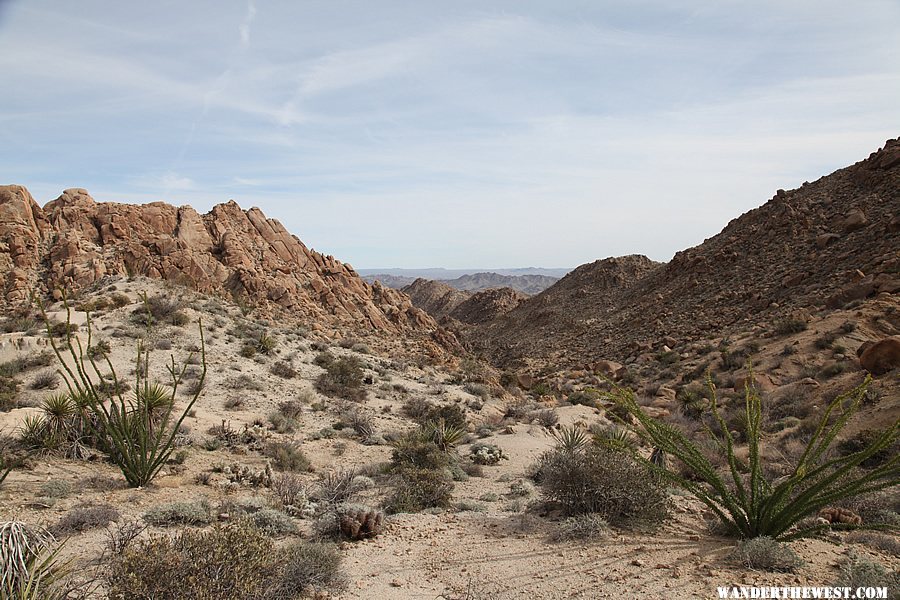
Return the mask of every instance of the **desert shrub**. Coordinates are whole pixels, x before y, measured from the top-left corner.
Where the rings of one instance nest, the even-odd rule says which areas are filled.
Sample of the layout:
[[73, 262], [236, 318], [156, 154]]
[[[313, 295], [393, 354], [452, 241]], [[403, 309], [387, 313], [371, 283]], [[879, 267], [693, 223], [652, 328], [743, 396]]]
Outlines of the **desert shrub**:
[[739, 542], [732, 555], [735, 560], [749, 569], [776, 572], [794, 572], [802, 563], [798, 556], [786, 545], [766, 536], [743, 540]]
[[555, 541], [588, 540], [605, 537], [610, 531], [609, 524], [603, 518], [596, 514], [589, 513], [569, 517], [560, 523], [557, 529], [552, 536]]
[[19, 382], [11, 377], [0, 377], [0, 411], [7, 412], [19, 406], [17, 398], [18, 394]]
[[250, 514], [248, 518], [255, 527], [267, 535], [278, 537], [297, 533], [298, 529], [297, 526], [289, 516], [281, 511], [270, 508], [264, 508]]
[[[125, 387], [108, 360], [107, 364], [111, 371], [112, 383], [108, 396], [102, 389], [105, 380], [96, 381], [91, 374], [101, 373], [94, 359], [85, 356], [80, 340], [68, 336], [61, 347], [51, 336], [51, 343], [67, 386], [73, 397], [78, 399], [79, 410], [83, 411], [96, 437], [103, 439], [111, 459], [120, 469], [131, 487], [140, 487], [149, 484], [169, 458], [175, 447], [175, 439], [184, 420], [192, 409], [199, 395], [199, 391], [191, 397], [180, 415], [173, 411], [175, 395], [188, 365], [175, 366], [174, 358], [168, 367], [172, 387], [164, 387], [151, 383], [148, 377], [149, 352], [142, 342], [137, 345], [136, 394], [130, 398], [125, 396]], [[167, 390], [164, 398], [166, 407], [159, 411], [149, 405], [150, 390]], [[201, 323], [200, 331], [202, 371], [198, 381], [201, 389], [206, 375], [205, 345]], [[91, 347], [92, 327], [89, 316], [87, 322], [87, 346]], [[71, 323], [71, 308], [65, 296], [63, 300], [67, 313], [67, 323]], [[153, 316], [153, 308], [146, 296], [144, 304], [149, 314]], [[42, 305], [41, 310], [49, 329], [49, 319]], [[68, 363], [63, 356], [64, 352], [70, 357]], [[154, 391], [154, 400], [160, 400]]]
[[[837, 448], [840, 453], [844, 455], [851, 455], [864, 450], [876, 440], [878, 432], [869, 429], [865, 429], [860, 431], [855, 435], [846, 439], [842, 440], [837, 443]], [[876, 467], [882, 465], [900, 452], [900, 438], [895, 443], [882, 449], [860, 463], [860, 467], [869, 468]]]
[[434, 470], [410, 467], [404, 467], [396, 471], [396, 479], [394, 491], [387, 500], [385, 508], [388, 513], [417, 512], [425, 509], [438, 507], [445, 508], [449, 506], [454, 484], [443, 470]]
[[245, 401], [242, 396], [234, 395], [235, 396], [230, 396], [223, 402], [223, 406], [226, 410], [233, 411], [240, 410], [244, 407]]
[[596, 513], [612, 524], [656, 525], [666, 518], [668, 511], [668, 502], [665, 492], [645, 466], [636, 461], [630, 453], [605, 447], [586, 446], [573, 453], [558, 447], [542, 455], [540, 459], [542, 476], [540, 484], [545, 499], [559, 504], [570, 515]]
[[40, 488], [40, 495], [44, 497], [59, 499], [68, 497], [72, 492], [72, 486], [68, 481], [59, 479], [52, 479], [43, 483]]
[[586, 389], [584, 390], [571, 393], [567, 398], [567, 400], [570, 404], [577, 405], [582, 405], [595, 408], [599, 405], [597, 403], [601, 395], [596, 390]]
[[55, 371], [47, 370], [37, 374], [30, 385], [31, 389], [36, 390], [52, 389], [57, 387], [59, 383], [59, 376]]
[[732, 351], [726, 349], [720, 353], [721, 367], [727, 371], [733, 371], [742, 368], [745, 364], [749, 355], [746, 349], [739, 349]]
[[167, 323], [175, 325], [182, 325], [187, 322], [184, 313], [180, 312], [181, 304], [179, 300], [170, 298], [162, 295], [156, 295], [149, 297], [145, 294], [141, 296], [142, 302], [132, 313], [132, 320], [138, 324], [150, 326], [154, 324]]
[[297, 377], [297, 372], [287, 361], [276, 361], [270, 369], [270, 372], [275, 375], [287, 379], [291, 379]]
[[487, 400], [490, 396], [490, 388], [484, 384], [468, 382], [463, 387], [464, 391], [483, 400]]
[[293, 442], [271, 442], [265, 446], [264, 452], [266, 456], [272, 459], [272, 464], [274, 468], [280, 471], [288, 471], [292, 472], [307, 471], [311, 470], [311, 464], [297, 443]]
[[849, 363], [841, 362], [835, 362], [824, 366], [820, 369], [818, 375], [823, 378], [828, 379], [835, 377], [845, 372], [850, 368]]
[[273, 544], [263, 533], [245, 521], [241, 520], [209, 531], [183, 530], [172, 536], [154, 536], [129, 547], [111, 562], [106, 582], [111, 600], [148, 600], [152, 598], [164, 598], [172, 600], [262, 600], [277, 580], [279, 569]]
[[316, 389], [325, 395], [356, 401], [362, 401], [365, 397], [365, 392], [363, 388], [364, 375], [361, 361], [355, 357], [341, 357], [330, 361], [323, 365], [326, 371], [316, 379]]
[[294, 433], [299, 426], [299, 422], [294, 418], [286, 415], [281, 411], [277, 411], [270, 414], [268, 419], [272, 427], [276, 432], [284, 434]]
[[57, 537], [87, 530], [106, 526], [111, 522], [118, 521], [120, 516], [118, 510], [109, 505], [98, 505], [94, 506], [83, 506], [75, 508], [64, 515], [50, 530], [53, 535]]
[[443, 422], [446, 426], [463, 430], [467, 428], [466, 414], [463, 408], [455, 404], [449, 404], [437, 405], [429, 404], [418, 416], [413, 419], [422, 426], [430, 422]]
[[851, 553], [841, 564], [840, 576], [836, 586], [841, 587], [848, 587], [854, 590], [861, 588], [888, 588], [887, 598], [893, 598], [900, 588], [900, 571], [890, 571], [878, 562]]
[[537, 420], [540, 425], [549, 428], [553, 427], [559, 423], [559, 415], [556, 410], [551, 408], [534, 412], [534, 420]]
[[368, 487], [364, 480], [372, 481], [360, 476], [357, 471], [353, 469], [344, 470], [330, 471], [321, 477], [315, 492], [315, 499], [327, 505], [332, 506], [351, 501], [357, 494]]
[[210, 507], [204, 499], [198, 501], [183, 501], [154, 506], [143, 515], [143, 520], [150, 525], [164, 527], [179, 525], [207, 525], [213, 520]]
[[[825, 408], [800, 457], [788, 475], [777, 483], [770, 483], [763, 468], [759, 445], [762, 416], [760, 397], [754, 388], [748, 387], [745, 396], [745, 419], [747, 426], [748, 459], [744, 462], [735, 456], [733, 437], [720, 414], [715, 393], [711, 393], [711, 413], [719, 425], [720, 436], [715, 438], [731, 481], [720, 475], [716, 467], [697, 445], [677, 428], [648, 416], [635, 400], [630, 390], [617, 388], [615, 400], [630, 411], [640, 424], [638, 432], [645, 440], [682, 464], [682, 474], [661, 468], [638, 456], [659, 477], [673, 482], [687, 490], [716, 514], [725, 529], [733, 535], [749, 539], [765, 535], [779, 541], [813, 534], [828, 526], [794, 527], [801, 521], [817, 514], [821, 509], [852, 497], [894, 487], [900, 482], [900, 454], [896, 454], [876, 468], [860, 471], [859, 466], [880, 452], [896, 443], [900, 432], [900, 418], [875, 435], [873, 441], [862, 450], [845, 456], [831, 457], [828, 452], [840, 432], [859, 407], [869, 382], [868, 377], [859, 387], [834, 399]], [[844, 524], [845, 529], [858, 526]]]
[[893, 536], [870, 531], [853, 531], [846, 538], [846, 542], [856, 543], [864, 545], [895, 557], [900, 557], [900, 540]]
[[308, 493], [308, 487], [300, 477], [292, 473], [284, 473], [273, 478], [270, 488], [278, 502], [283, 508], [287, 509], [293, 514], [301, 509], [306, 505]]
[[449, 456], [431, 440], [424, 437], [420, 431], [412, 431], [405, 434], [393, 442], [392, 464], [395, 469], [408, 468], [413, 468], [429, 470], [441, 470], [449, 464]]
[[51, 338], [71, 338], [73, 334], [77, 332], [79, 328], [79, 324], [68, 322], [61, 322], [49, 323], [47, 328], [48, 334]]
[[281, 554], [281, 568], [276, 582], [270, 596], [274, 598], [295, 598], [308, 593], [328, 590], [337, 591], [346, 585], [345, 577], [341, 570], [341, 555], [333, 544], [303, 541], [287, 547]]
[[804, 320], [797, 318], [786, 318], [778, 320], [774, 324], [774, 332], [780, 336], [785, 336], [802, 332], [808, 328], [807, 324]]
[[108, 356], [111, 351], [111, 344], [106, 340], [98, 340], [88, 347], [85, 353], [89, 358], [97, 360], [98, 359], [102, 359]]

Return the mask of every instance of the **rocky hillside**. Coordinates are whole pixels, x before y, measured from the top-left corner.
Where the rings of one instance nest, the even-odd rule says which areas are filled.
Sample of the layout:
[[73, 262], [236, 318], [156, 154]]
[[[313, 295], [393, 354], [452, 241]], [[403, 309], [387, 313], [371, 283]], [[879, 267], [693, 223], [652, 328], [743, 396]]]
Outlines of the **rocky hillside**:
[[414, 305], [438, 320], [448, 317], [458, 306], [468, 300], [472, 294], [455, 289], [444, 283], [427, 279], [419, 278], [409, 285], [403, 288], [402, 292], [408, 295]]
[[454, 280], [446, 281], [448, 285], [457, 289], [468, 291], [478, 291], [506, 287], [530, 295], [539, 293], [554, 284], [558, 279], [554, 277], [542, 275], [503, 275], [491, 272], [484, 272], [468, 275], [464, 275]]
[[463, 323], [473, 325], [484, 324], [495, 320], [515, 308], [530, 296], [509, 287], [488, 289], [474, 293], [466, 300], [458, 305], [449, 313], [450, 317]]
[[609, 259], [580, 267], [546, 291], [530, 299], [500, 319], [476, 330], [470, 336], [470, 344], [501, 365], [515, 364], [531, 359], [567, 365], [582, 364], [597, 358], [624, 360], [646, 351], [759, 327], [770, 330], [780, 319], [838, 308], [879, 295], [896, 298], [900, 288], [900, 140], [894, 139], [865, 160], [792, 191], [779, 190], [772, 199], [729, 223], [721, 233], [697, 246], [680, 252], [666, 265], [655, 265], [641, 256]]
[[226, 295], [243, 302], [280, 310], [315, 329], [329, 328], [392, 332], [411, 331], [432, 332], [438, 328], [432, 317], [412, 305], [408, 297], [398, 291], [361, 280], [351, 266], [307, 248], [298, 238], [290, 234], [277, 220], [266, 218], [259, 209], [242, 210], [234, 201], [216, 206], [203, 216], [189, 206], [177, 207], [158, 202], [142, 205], [95, 202], [84, 189], [70, 189], [41, 209], [24, 186], [0, 186], [0, 307], [9, 308], [27, 301], [32, 290], [51, 293], [59, 286], [76, 291], [90, 286], [109, 276], [142, 275], [182, 284], [204, 293]]
[[[494, 272], [482, 272], [471, 274], [466, 274], [453, 279], [437, 279], [433, 280], [454, 289], [471, 292], [506, 287], [530, 295], [539, 293], [554, 284], [559, 278], [551, 276], [538, 274], [507, 275]], [[364, 275], [365, 280], [371, 282], [377, 281], [386, 286], [398, 289], [403, 289], [412, 284], [418, 279], [429, 279], [427, 278], [414, 278], [400, 275], [382, 274]]]

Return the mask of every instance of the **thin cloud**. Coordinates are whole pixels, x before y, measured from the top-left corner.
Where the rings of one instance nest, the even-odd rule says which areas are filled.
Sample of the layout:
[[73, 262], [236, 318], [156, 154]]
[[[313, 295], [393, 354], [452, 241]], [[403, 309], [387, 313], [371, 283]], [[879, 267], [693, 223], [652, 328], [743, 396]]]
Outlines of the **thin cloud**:
[[249, 0], [247, 6], [247, 11], [244, 19], [239, 26], [240, 43], [243, 48], [248, 48], [250, 45], [250, 41], [251, 25], [257, 14], [257, 11], [254, 0]]

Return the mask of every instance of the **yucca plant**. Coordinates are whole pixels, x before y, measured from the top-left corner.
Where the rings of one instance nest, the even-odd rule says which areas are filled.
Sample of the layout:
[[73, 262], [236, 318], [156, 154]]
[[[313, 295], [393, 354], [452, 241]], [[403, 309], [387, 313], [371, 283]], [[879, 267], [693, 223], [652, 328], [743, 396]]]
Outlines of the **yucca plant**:
[[[801, 521], [818, 513], [821, 509], [851, 497], [896, 486], [900, 483], [900, 455], [895, 455], [875, 468], [864, 470], [859, 468], [866, 460], [895, 443], [900, 435], [900, 419], [874, 436], [866, 447], [851, 454], [830, 459], [828, 451], [837, 436], [860, 406], [870, 380], [868, 377], [861, 385], [829, 403], [801, 456], [789, 475], [775, 482], [768, 481], [763, 473], [760, 450], [762, 411], [760, 397], [751, 385], [745, 389], [745, 413], [748, 459], [744, 462], [735, 457], [735, 441], [719, 411], [714, 385], [707, 381], [711, 393], [710, 410], [720, 433], [713, 437], [727, 461], [729, 475], [722, 476], [695, 443], [675, 427], [649, 416], [636, 401], [632, 390], [616, 388], [612, 398], [638, 421], [637, 433], [661, 452], [682, 462], [690, 472], [690, 479], [658, 466], [658, 462], [639, 457], [656, 473], [688, 491], [712, 510], [731, 534], [743, 538], [766, 536], [781, 540], [789, 540], [814, 534], [829, 525], [797, 527]], [[862, 527], [885, 528], [889, 526], [869, 523]], [[831, 524], [831, 528], [847, 528], [859, 526]]]
[[576, 425], [568, 427], [563, 426], [558, 430], [551, 430], [551, 434], [556, 442], [557, 449], [569, 453], [575, 453], [585, 448], [588, 443], [589, 439], [585, 429]]
[[[191, 396], [180, 415], [174, 412], [175, 396], [191, 358], [178, 366], [173, 356], [167, 369], [171, 378], [171, 386], [162, 386], [149, 381], [149, 353], [142, 341], [138, 341], [135, 379], [135, 395], [126, 397], [123, 382], [119, 378], [109, 357], [104, 356], [112, 381], [111, 392], [104, 393], [99, 389], [104, 377], [92, 352], [92, 326], [89, 312], [86, 319], [86, 347], [77, 335], [67, 337], [60, 346], [51, 336], [50, 343], [60, 365], [60, 371], [77, 408], [85, 418], [81, 419], [121, 470], [130, 486], [139, 487], [147, 485], [164, 465], [174, 450], [175, 438], [182, 423], [199, 397], [207, 370], [202, 322], [198, 322], [200, 334], [202, 366], [197, 392]], [[64, 292], [63, 301], [67, 314], [66, 323], [71, 323], [71, 308]], [[49, 329], [49, 320], [43, 305], [39, 304], [42, 313]]]
[[61, 546], [49, 551], [55, 541], [52, 535], [44, 529], [30, 526], [20, 521], [0, 522], [0, 600], [54, 600], [64, 597], [62, 592], [54, 590], [52, 585], [68, 572], [66, 565], [58, 562], [57, 557]]
[[428, 421], [422, 427], [422, 433], [424, 438], [432, 442], [443, 451], [447, 452], [454, 446], [460, 442], [465, 433], [464, 429], [447, 423], [444, 418], [440, 418], [434, 421]]

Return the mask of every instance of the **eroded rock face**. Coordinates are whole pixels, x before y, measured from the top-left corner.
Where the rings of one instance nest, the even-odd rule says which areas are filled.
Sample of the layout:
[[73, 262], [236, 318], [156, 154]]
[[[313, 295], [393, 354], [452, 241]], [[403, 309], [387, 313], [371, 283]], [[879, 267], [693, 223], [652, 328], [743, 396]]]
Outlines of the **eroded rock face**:
[[70, 189], [41, 209], [23, 186], [1, 186], [0, 191], [0, 271], [4, 283], [0, 304], [9, 307], [25, 301], [32, 290], [49, 293], [58, 286], [73, 290], [89, 286], [108, 276], [142, 275], [179, 283], [205, 293], [232, 295], [247, 302], [280, 308], [308, 321], [333, 326], [350, 326], [379, 331], [436, 330], [438, 325], [427, 314], [413, 306], [405, 294], [376, 284], [370, 286], [359, 277], [350, 265], [311, 250], [274, 219], [268, 219], [257, 207], [244, 211], [233, 201], [215, 206], [209, 214], [201, 215], [189, 206], [177, 207], [160, 202], [140, 205], [95, 202], [84, 189]]

